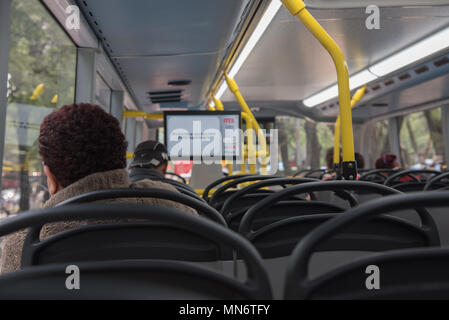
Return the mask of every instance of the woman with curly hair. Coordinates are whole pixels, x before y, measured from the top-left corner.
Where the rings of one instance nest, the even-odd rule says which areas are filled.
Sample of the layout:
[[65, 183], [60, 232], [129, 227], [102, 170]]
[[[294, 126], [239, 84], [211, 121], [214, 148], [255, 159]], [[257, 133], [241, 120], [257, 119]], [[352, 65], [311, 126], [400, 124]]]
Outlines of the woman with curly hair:
[[[61, 107], [45, 117], [40, 127], [39, 144], [39, 151], [43, 161], [44, 172], [47, 177], [48, 187], [51, 197], [44, 205], [45, 208], [52, 207], [75, 196], [93, 191], [118, 188], [159, 188], [178, 192], [173, 186], [159, 181], [145, 180], [131, 183], [126, 168], [126, 155], [127, 143], [120, 127], [118, 120], [106, 112], [99, 106], [88, 104], [74, 104]], [[0, 274], [20, 269], [20, 265], [23, 243], [28, 230], [22, 230], [6, 237], [3, 242], [3, 248], [0, 263]], [[71, 221], [48, 224], [43, 227], [40, 235], [42, 240], [60, 232], [87, 224], [107, 223], [103, 220], [90, 221]], [[146, 198], [135, 199], [111, 199], [106, 202], [122, 202], [143, 203], [177, 208], [196, 215], [195, 210], [181, 204], [167, 200]]]

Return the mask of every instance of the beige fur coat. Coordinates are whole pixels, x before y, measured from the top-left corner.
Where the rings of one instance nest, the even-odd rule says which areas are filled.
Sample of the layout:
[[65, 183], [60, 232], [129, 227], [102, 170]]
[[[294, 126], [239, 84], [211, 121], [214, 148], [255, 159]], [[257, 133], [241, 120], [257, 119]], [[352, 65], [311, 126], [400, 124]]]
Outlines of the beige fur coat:
[[[78, 195], [98, 190], [121, 188], [156, 188], [169, 190], [178, 192], [174, 187], [166, 183], [146, 179], [132, 183], [129, 180], [128, 172], [124, 169], [119, 169], [110, 171], [92, 174], [68, 186], [51, 197], [44, 205], [45, 208], [53, 207], [57, 204]], [[28, 230], [22, 230], [5, 237], [2, 242], [2, 253], [0, 259], [0, 274], [13, 271], [20, 269], [23, 243]], [[47, 224], [42, 228], [40, 236], [41, 240], [63, 231], [87, 224], [99, 224], [107, 222], [103, 220], [91, 220], [87, 221], [71, 221]], [[132, 199], [112, 199], [104, 202], [127, 202], [148, 204], [176, 208], [193, 214], [197, 214], [195, 210], [182, 204], [168, 200], [151, 198], [136, 198]]]

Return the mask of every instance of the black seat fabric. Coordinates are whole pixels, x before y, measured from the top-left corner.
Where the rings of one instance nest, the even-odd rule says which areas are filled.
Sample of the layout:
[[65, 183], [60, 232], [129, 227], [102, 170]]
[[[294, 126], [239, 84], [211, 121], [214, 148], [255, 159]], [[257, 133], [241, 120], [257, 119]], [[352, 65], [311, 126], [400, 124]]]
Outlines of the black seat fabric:
[[[423, 208], [449, 206], [449, 192], [433, 193], [420, 193], [393, 195], [368, 202], [350, 210], [339, 216], [321, 225], [302, 239], [294, 250], [287, 269], [285, 293], [285, 299], [360, 299], [371, 298], [378, 299], [437, 298], [447, 297], [449, 293], [449, 279], [446, 274], [449, 263], [449, 249], [438, 248], [439, 238], [432, 219]], [[375, 254], [353, 262], [349, 262], [313, 279], [309, 279], [309, 272], [308, 267], [312, 254], [318, 250], [326, 243], [330, 242], [360, 223], [378, 217], [386, 217], [385, 214], [404, 209], [415, 209], [421, 219], [421, 233], [426, 239], [426, 245], [433, 248], [410, 248], [402, 250], [396, 250]], [[375, 266], [379, 268], [381, 280], [380, 289], [370, 290], [366, 287], [367, 271], [367, 266]]]
[[[282, 219], [259, 228], [254, 223], [258, 217], [277, 214], [272, 208], [278, 202], [297, 194], [326, 190], [338, 191], [345, 190], [369, 191], [383, 195], [399, 194], [401, 192], [382, 185], [367, 182], [355, 181], [327, 181], [308, 183], [289, 187], [266, 198], [250, 208], [244, 215], [239, 228], [239, 232], [250, 240], [256, 247], [265, 259], [289, 255], [294, 246], [307, 234], [323, 223], [339, 215], [338, 213], [311, 214], [302, 214], [299, 208], [296, 216]], [[320, 247], [320, 251], [338, 249], [379, 251], [422, 246], [439, 245], [439, 237], [435, 222], [426, 210], [417, 210], [431, 231], [419, 227], [405, 220], [391, 216], [379, 217], [363, 224], [358, 224], [356, 228], [352, 228], [331, 243], [326, 243], [326, 246]], [[305, 205], [298, 202], [298, 205]], [[292, 207], [296, 206], [293, 202]]]
[[[19, 271], [6, 274], [0, 277], [0, 297], [8, 299], [13, 298], [100, 299], [163, 299], [167, 298], [174, 299], [271, 299], [271, 291], [267, 276], [258, 253], [246, 239], [220, 225], [202, 217], [190, 215], [176, 209], [136, 204], [105, 204], [93, 203], [66, 206], [23, 213], [0, 223], [0, 237], [24, 229], [61, 221], [92, 219], [136, 219], [131, 225], [119, 222], [107, 225], [87, 226], [82, 233], [74, 229], [51, 237], [46, 241], [31, 243], [31, 250], [24, 250], [32, 253], [32, 261], [46, 261], [52, 264], [26, 267]], [[158, 252], [165, 250], [174, 253], [178, 250], [181, 260], [194, 251], [203, 252], [209, 248], [196, 241], [192, 244], [181, 238], [167, 242], [163, 235], [168, 226], [173, 229], [177, 229], [194, 236], [195, 240], [202, 238], [211, 243], [215, 243], [219, 248], [226, 247], [236, 252], [244, 260], [248, 271], [245, 283], [227, 275], [184, 261], [174, 261], [176, 257], [166, 260], [168, 253]], [[83, 274], [82, 289], [75, 293], [63, 287], [67, 276], [64, 271], [67, 265], [77, 265]], [[138, 236], [146, 233], [138, 228], [140, 223], [146, 227], [144, 220], [154, 228], [161, 226], [159, 234], [148, 235], [143, 239]], [[111, 237], [119, 228], [123, 233], [128, 226], [133, 234], [122, 234], [122, 238]], [[113, 256], [117, 250], [123, 256]], [[65, 255], [60, 251], [63, 247], [67, 251]], [[157, 255], [151, 257], [151, 251]]]

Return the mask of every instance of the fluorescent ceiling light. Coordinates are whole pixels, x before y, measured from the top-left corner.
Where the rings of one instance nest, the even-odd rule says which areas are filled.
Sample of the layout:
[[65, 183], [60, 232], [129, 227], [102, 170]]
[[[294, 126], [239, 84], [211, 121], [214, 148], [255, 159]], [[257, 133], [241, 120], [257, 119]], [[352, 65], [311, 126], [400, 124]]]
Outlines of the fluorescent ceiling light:
[[[251, 53], [266, 30], [282, 5], [281, 0], [272, 0], [270, 4], [258, 24], [239, 56], [232, 67], [228, 73], [229, 77], [234, 78], [240, 70], [246, 60]], [[216, 98], [220, 99], [226, 91], [227, 87], [225, 82], [216, 93]]]
[[[398, 70], [404, 67], [449, 47], [449, 28], [446, 28], [425, 39], [420, 41], [409, 47], [391, 56], [361, 72], [355, 75], [350, 78], [350, 88], [354, 89], [372, 81], [378, 77], [382, 77], [388, 74]], [[313, 107], [326, 101], [334, 98], [338, 96], [338, 86], [334, 85], [304, 100], [303, 103], [308, 107]]]
[[215, 96], [217, 99], [221, 99], [221, 98], [228, 88], [226, 81], [224, 81], [216, 93]]
[[380, 77], [384, 76], [392, 72], [400, 69], [415, 62], [449, 47], [449, 28], [446, 28], [427, 38], [403, 50], [380, 62], [370, 67], [369, 70], [373, 73]]
[[[338, 85], [336, 84], [304, 100], [303, 102], [306, 107], [313, 107], [324, 102], [334, 98], [338, 96]], [[378, 78], [367, 69], [366, 69], [350, 77], [349, 81], [351, 90], [358, 88]]]

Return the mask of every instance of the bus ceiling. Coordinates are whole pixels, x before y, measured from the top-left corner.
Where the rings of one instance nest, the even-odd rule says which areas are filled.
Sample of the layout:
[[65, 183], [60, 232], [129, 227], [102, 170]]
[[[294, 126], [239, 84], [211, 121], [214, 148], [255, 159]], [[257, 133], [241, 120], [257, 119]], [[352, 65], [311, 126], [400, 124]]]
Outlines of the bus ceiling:
[[[231, 70], [272, 4], [280, 0], [232, 0], [228, 1], [210, 0], [191, 3], [172, 0], [155, 1], [137, 0], [130, 5], [127, 1], [107, 0], [65, 0], [67, 4], [78, 4], [83, 14], [83, 18], [90, 27], [88, 31], [69, 35], [81, 47], [95, 47], [95, 41], [99, 40], [140, 110], [150, 112], [162, 110], [207, 108], [206, 104], [211, 94], [217, 90], [224, 66]], [[441, 50], [390, 73], [373, 77], [365, 72], [374, 65], [449, 27], [449, 0], [393, 0], [375, 2], [380, 8], [380, 30], [366, 28], [368, 1], [309, 0], [304, 3], [341, 48], [346, 58], [351, 76], [370, 76], [365, 96], [354, 110], [353, 119], [356, 123], [412, 110], [426, 109], [433, 103], [442, 103], [449, 99], [448, 78], [449, 67], [447, 50]], [[338, 100], [335, 95], [318, 103], [306, 105], [307, 100], [336, 85], [334, 67], [327, 53], [305, 28], [280, 4], [260, 36], [237, 71], [230, 75], [236, 79], [250, 107], [257, 118], [271, 118], [277, 115], [304, 117], [317, 121], [334, 122], [338, 112]], [[238, 110], [239, 106], [227, 88], [220, 97], [226, 110]], [[56, 9], [51, 7], [52, 1], [43, 0], [57, 18]], [[358, 87], [351, 85], [352, 95]], [[272, 63], [281, 57], [283, 63]]]
[[[438, 7], [429, 6], [427, 2], [393, 1], [390, 5], [380, 8], [380, 30], [367, 28], [366, 21], [370, 15], [366, 13], [366, 7], [348, 8], [349, 1], [313, 1], [310, 11], [341, 47], [349, 66], [352, 93], [363, 84], [368, 84], [366, 94], [354, 112], [354, 122], [361, 122], [406, 110], [426, 108], [428, 103], [437, 101], [444, 103], [449, 96], [449, 92], [446, 85], [449, 68], [448, 46], [445, 40], [449, 33], [449, 6], [439, 7], [447, 2], [441, 1], [435, 3]], [[250, 106], [258, 110], [255, 116], [268, 117], [281, 114], [307, 117], [317, 121], [334, 121], [338, 111], [337, 88], [334, 73], [334, 66], [327, 53], [302, 24], [298, 24], [283, 7], [280, 7], [253, 49], [239, 69], [234, 75]], [[404, 60], [404, 66], [385, 71], [384, 65], [388, 64], [388, 59], [397, 57], [406, 50], [417, 47], [430, 47], [426, 54], [411, 61]], [[226, 108], [232, 109], [237, 107], [231, 92], [219, 89], [218, 92], [224, 91], [221, 97]], [[421, 95], [419, 90], [413, 90], [418, 85], [426, 88], [426, 95]], [[326, 2], [332, 9], [321, 10], [315, 8], [325, 8]], [[283, 63], [272, 63], [281, 57]]]

